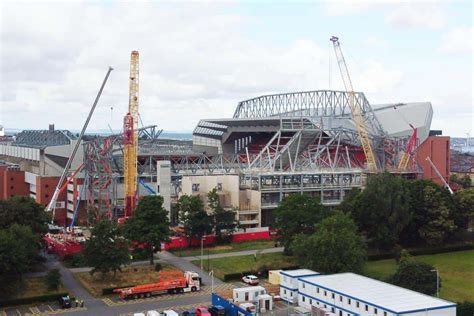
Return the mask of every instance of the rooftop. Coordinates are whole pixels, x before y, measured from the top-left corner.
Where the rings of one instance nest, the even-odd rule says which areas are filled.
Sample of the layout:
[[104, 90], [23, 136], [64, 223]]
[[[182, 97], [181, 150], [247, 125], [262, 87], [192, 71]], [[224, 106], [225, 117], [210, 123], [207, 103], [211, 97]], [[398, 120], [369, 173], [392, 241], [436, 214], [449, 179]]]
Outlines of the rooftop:
[[320, 273], [307, 269], [297, 269], [295, 270], [291, 270], [281, 271], [280, 274], [281, 274], [292, 277], [299, 276], [299, 277], [306, 276], [312, 276], [319, 275]]
[[370, 278], [352, 273], [339, 273], [341, 274], [326, 275], [300, 278], [301, 281], [318, 286], [345, 296], [349, 296], [358, 301], [369, 304], [393, 313], [402, 313], [444, 308], [455, 307], [455, 303], [433, 297], [403, 288]]

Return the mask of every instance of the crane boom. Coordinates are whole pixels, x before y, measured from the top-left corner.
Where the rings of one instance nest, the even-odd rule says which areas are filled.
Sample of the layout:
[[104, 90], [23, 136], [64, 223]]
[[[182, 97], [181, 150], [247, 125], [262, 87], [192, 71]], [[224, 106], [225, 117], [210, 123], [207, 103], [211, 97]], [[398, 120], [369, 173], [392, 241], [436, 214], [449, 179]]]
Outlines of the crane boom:
[[124, 119], [124, 189], [125, 211], [125, 217], [130, 217], [136, 206], [137, 194], [137, 163], [138, 141], [138, 109], [139, 105], [138, 101], [139, 91], [139, 55], [138, 51], [132, 51], [131, 54], [130, 73], [129, 84], [129, 105], [128, 112]]
[[52, 223], [54, 222], [55, 214], [55, 208], [56, 202], [59, 196], [63, 183], [66, 178], [80, 144], [83, 136], [84, 135], [90, 120], [93, 114], [104, 88], [110, 74], [113, 69], [114, 68], [110, 67], [109, 68], [97, 95], [90, 111], [81, 131], [76, 143], [63, 171], [59, 181], [58, 182], [52, 197], [45, 211], [53, 211], [52, 219]]
[[450, 193], [450, 194], [454, 194], [453, 190], [451, 188], [447, 182], [441, 174], [438, 169], [434, 164], [429, 156], [427, 156], [426, 159], [434, 170], [437, 175], [441, 180], [446, 188], [447, 188]]
[[359, 137], [366, 159], [367, 164], [367, 168], [372, 171], [376, 171], [378, 169], [376, 160], [374, 152], [371, 143], [360, 108], [356, 103], [355, 98], [355, 94], [352, 83], [349, 73], [340, 45], [338, 37], [333, 36], [330, 40], [334, 43], [333, 44], [338, 64], [344, 85], [349, 98], [349, 104], [353, 120], [356, 126]]
[[413, 132], [407, 144], [405, 149], [399, 162], [398, 168], [402, 170], [406, 170], [408, 166], [410, 159], [413, 155], [416, 148], [417, 133], [417, 129], [410, 124], [410, 126], [413, 130]]

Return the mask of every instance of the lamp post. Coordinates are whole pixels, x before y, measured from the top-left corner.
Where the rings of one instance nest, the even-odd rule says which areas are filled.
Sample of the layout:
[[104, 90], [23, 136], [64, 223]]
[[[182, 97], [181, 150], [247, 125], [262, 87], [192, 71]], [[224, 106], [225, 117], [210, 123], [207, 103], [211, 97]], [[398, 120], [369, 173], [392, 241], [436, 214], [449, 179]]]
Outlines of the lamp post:
[[429, 270], [432, 272], [436, 272], [436, 290], [437, 288], [436, 293], [437, 297], [439, 298], [439, 270], [435, 269]]
[[214, 272], [212, 269], [209, 273], [209, 274], [211, 277], [211, 294], [215, 293], [214, 292]]
[[203, 269], [203, 242], [205, 238], [206, 237], [202, 237], [201, 240], [201, 262], [200, 267], [202, 271]]

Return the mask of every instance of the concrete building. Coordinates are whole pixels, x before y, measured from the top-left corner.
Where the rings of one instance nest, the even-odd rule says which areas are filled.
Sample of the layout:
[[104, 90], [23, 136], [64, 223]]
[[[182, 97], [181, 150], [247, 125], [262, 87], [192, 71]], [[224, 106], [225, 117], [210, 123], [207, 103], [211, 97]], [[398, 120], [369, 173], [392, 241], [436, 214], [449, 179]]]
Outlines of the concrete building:
[[291, 303], [296, 303], [298, 300], [298, 279], [303, 277], [316, 276], [321, 274], [312, 270], [304, 269], [299, 269], [295, 270], [281, 271], [280, 274], [280, 297], [284, 300]]
[[315, 315], [336, 316], [397, 316], [401, 315], [426, 316], [456, 316], [456, 304], [451, 302], [423, 294], [353, 273], [339, 273], [341, 274], [302, 276], [297, 278], [298, 285], [297, 292], [297, 304]]

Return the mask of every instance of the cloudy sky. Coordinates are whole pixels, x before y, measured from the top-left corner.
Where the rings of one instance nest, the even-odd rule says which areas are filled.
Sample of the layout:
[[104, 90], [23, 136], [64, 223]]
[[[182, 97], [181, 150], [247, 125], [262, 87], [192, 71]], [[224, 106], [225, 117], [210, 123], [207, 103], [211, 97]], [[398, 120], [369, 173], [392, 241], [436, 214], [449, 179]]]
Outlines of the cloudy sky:
[[112, 128], [119, 131], [128, 105], [128, 79], [130, 52], [138, 49], [140, 53], [140, 112], [145, 125], [154, 124], [168, 131], [192, 131], [200, 118], [219, 118], [232, 116], [238, 101], [264, 94], [304, 90], [343, 89], [329, 37], [339, 35], [356, 91], [364, 91], [371, 104], [397, 102], [431, 101], [434, 108], [433, 129], [443, 129], [444, 133], [453, 136], [474, 135], [473, 74], [473, 8], [470, 0], [446, 1], [342, 1], [316, 2], [249, 1], [239, 2], [206, 1], [179, 2], [59, 1], [0, 1], [1, 22], [0, 123], [8, 128], [27, 129], [43, 129], [51, 122], [61, 129], [80, 130], [109, 65], [114, 68], [95, 114], [89, 126], [89, 130]]

